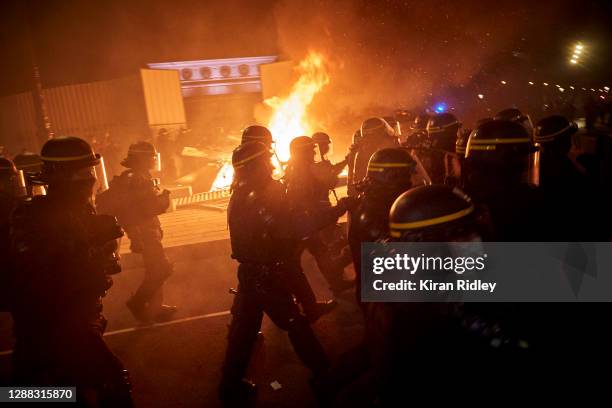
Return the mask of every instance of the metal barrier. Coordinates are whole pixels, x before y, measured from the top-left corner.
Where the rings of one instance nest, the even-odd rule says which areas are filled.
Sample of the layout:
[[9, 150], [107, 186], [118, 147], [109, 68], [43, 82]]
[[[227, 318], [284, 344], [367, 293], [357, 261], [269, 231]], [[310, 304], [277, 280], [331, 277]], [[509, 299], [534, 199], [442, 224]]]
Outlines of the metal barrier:
[[176, 208], [193, 204], [216, 200], [228, 197], [230, 196], [230, 189], [228, 188], [218, 190], [199, 193], [184, 197], [176, 198], [172, 199], [171, 210], [176, 210]]

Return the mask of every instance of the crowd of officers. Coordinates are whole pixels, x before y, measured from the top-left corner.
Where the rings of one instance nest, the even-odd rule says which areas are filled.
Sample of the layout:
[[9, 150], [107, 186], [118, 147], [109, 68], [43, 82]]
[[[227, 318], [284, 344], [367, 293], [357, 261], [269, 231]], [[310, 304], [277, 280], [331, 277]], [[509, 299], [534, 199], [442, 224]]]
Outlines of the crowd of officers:
[[[594, 328], [602, 310], [574, 305], [503, 305], [410, 303], [406, 304], [362, 303], [360, 296], [361, 242], [546, 241], [604, 241], [610, 238], [609, 221], [602, 209], [610, 197], [593, 166], [586, 169], [571, 151], [578, 127], [562, 116], [550, 116], [533, 125], [529, 116], [512, 107], [467, 129], [450, 113], [417, 116], [409, 131], [402, 135], [398, 121], [376, 117], [363, 121], [343, 162], [330, 162], [331, 138], [325, 133], [296, 137], [290, 144], [291, 160], [280, 164], [274, 153], [274, 137], [265, 126], [248, 126], [231, 158], [235, 172], [227, 214], [233, 258], [240, 264], [219, 394], [223, 401], [240, 401], [253, 395], [257, 387], [244, 376], [265, 315], [287, 334], [300, 360], [312, 373], [311, 386], [322, 405], [355, 406], [392, 406], [407, 385], [448, 374], [449, 365], [479, 365], [484, 378], [541, 358], [586, 354], [607, 341]], [[161, 247], [162, 231], [157, 217], [169, 206], [169, 191], [162, 191], [151, 174], [158, 161], [155, 147], [146, 141], [131, 145], [122, 165], [128, 169], [103, 188], [101, 158], [86, 141], [75, 137], [58, 137], [45, 142], [40, 155], [0, 159], [0, 198], [3, 271], [0, 276], [2, 309], [12, 312], [16, 342], [12, 360], [15, 385], [77, 385], [77, 399], [88, 406], [132, 407], [130, 376], [101, 338], [105, 328], [101, 299], [112, 286], [112, 276], [121, 270], [117, 257], [117, 240], [127, 233], [133, 252], [142, 254], [145, 266], [145, 280], [126, 304], [137, 319], [146, 323], [168, 320], [177, 308], [163, 304], [163, 283], [173, 271]], [[336, 300], [318, 301], [300, 265], [304, 250], [311, 253], [335, 296], [353, 287], [366, 324], [364, 340], [332, 364], [310, 325], [337, 306]], [[348, 197], [338, 198], [334, 192], [340, 174], [348, 165]], [[344, 278], [344, 267], [352, 261], [356, 274], [354, 281]], [[338, 218], [348, 213], [348, 231], [337, 225]]]
[[40, 154], [19, 154], [11, 160], [0, 156], [0, 248], [2, 263], [0, 278], [0, 310], [11, 312], [14, 324], [13, 384], [24, 386], [77, 386], [77, 399], [83, 406], [116, 407], [132, 407], [131, 385], [128, 372], [108, 348], [102, 338], [107, 323], [102, 313], [102, 299], [113, 284], [113, 276], [121, 271], [118, 255], [118, 240], [127, 232], [132, 252], [142, 254], [145, 272], [143, 281], [126, 304], [135, 317], [144, 324], [165, 321], [172, 317], [177, 307], [163, 304], [163, 284], [172, 272], [172, 266], [166, 257], [161, 243], [162, 232], [158, 216], [169, 207], [169, 191], [161, 189], [151, 173], [158, 163], [158, 155], [152, 143], [139, 142], [130, 146], [126, 158], [120, 163], [127, 169], [107, 184], [103, 158], [85, 141], [76, 137], [58, 137], [48, 140], [43, 146]]

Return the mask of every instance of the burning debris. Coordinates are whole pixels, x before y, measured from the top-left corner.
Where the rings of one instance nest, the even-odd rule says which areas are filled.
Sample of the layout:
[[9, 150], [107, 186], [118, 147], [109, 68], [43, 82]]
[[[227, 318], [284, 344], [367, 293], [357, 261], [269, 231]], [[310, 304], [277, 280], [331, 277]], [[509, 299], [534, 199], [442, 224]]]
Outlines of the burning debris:
[[[284, 97], [275, 96], [267, 99], [263, 102], [273, 110], [267, 125], [273, 135], [275, 142], [277, 172], [280, 176], [282, 162], [286, 162], [290, 158], [289, 145], [292, 139], [301, 135], [310, 135], [314, 131], [312, 123], [307, 111], [314, 98], [330, 81], [324, 57], [319, 53], [312, 51], [297, 66], [299, 77], [292, 87], [288, 96]], [[211, 191], [229, 188], [233, 178], [233, 168], [230, 163], [226, 162], [221, 167], [211, 187]]]

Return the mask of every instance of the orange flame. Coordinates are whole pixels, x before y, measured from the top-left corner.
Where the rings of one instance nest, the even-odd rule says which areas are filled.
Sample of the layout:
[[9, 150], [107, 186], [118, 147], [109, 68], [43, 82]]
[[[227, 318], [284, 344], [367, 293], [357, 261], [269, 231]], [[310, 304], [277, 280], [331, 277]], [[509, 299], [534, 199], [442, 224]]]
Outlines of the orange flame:
[[230, 187], [233, 180], [234, 170], [231, 162], [225, 162], [219, 170], [213, 183], [210, 189], [210, 191], [222, 190]]
[[314, 97], [323, 87], [329, 83], [329, 77], [325, 65], [324, 57], [320, 54], [311, 51], [305, 59], [301, 61], [298, 67], [299, 78], [293, 86], [289, 95], [285, 98], [273, 97], [267, 99], [263, 102], [274, 110], [268, 124], [269, 128], [275, 140], [275, 149], [280, 160], [285, 162], [290, 158], [289, 145], [292, 139], [298, 136], [313, 134], [313, 129], [307, 115], [307, 109]]
[[[273, 112], [267, 126], [275, 139], [275, 149], [279, 159], [284, 162], [290, 158], [289, 145], [292, 139], [298, 136], [313, 134], [313, 128], [307, 116], [307, 109], [314, 97], [323, 87], [329, 83], [329, 77], [325, 65], [324, 57], [320, 54], [315, 52], [310, 52], [306, 58], [300, 62], [298, 68], [299, 78], [292, 87], [289, 95], [285, 98], [273, 97], [263, 100], [265, 104], [272, 108]], [[231, 163], [224, 163], [218, 173], [210, 191], [228, 188], [232, 182], [234, 172]], [[280, 165], [276, 162], [277, 169], [280, 173]]]

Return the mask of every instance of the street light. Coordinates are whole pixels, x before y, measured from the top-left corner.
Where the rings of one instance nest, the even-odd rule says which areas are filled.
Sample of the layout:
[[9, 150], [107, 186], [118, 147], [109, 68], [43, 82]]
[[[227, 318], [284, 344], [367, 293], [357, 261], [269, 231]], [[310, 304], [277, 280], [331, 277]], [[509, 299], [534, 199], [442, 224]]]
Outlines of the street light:
[[575, 65], [579, 64], [582, 55], [584, 50], [584, 45], [581, 43], [576, 43], [573, 48], [571, 56], [569, 60], [569, 64]]

